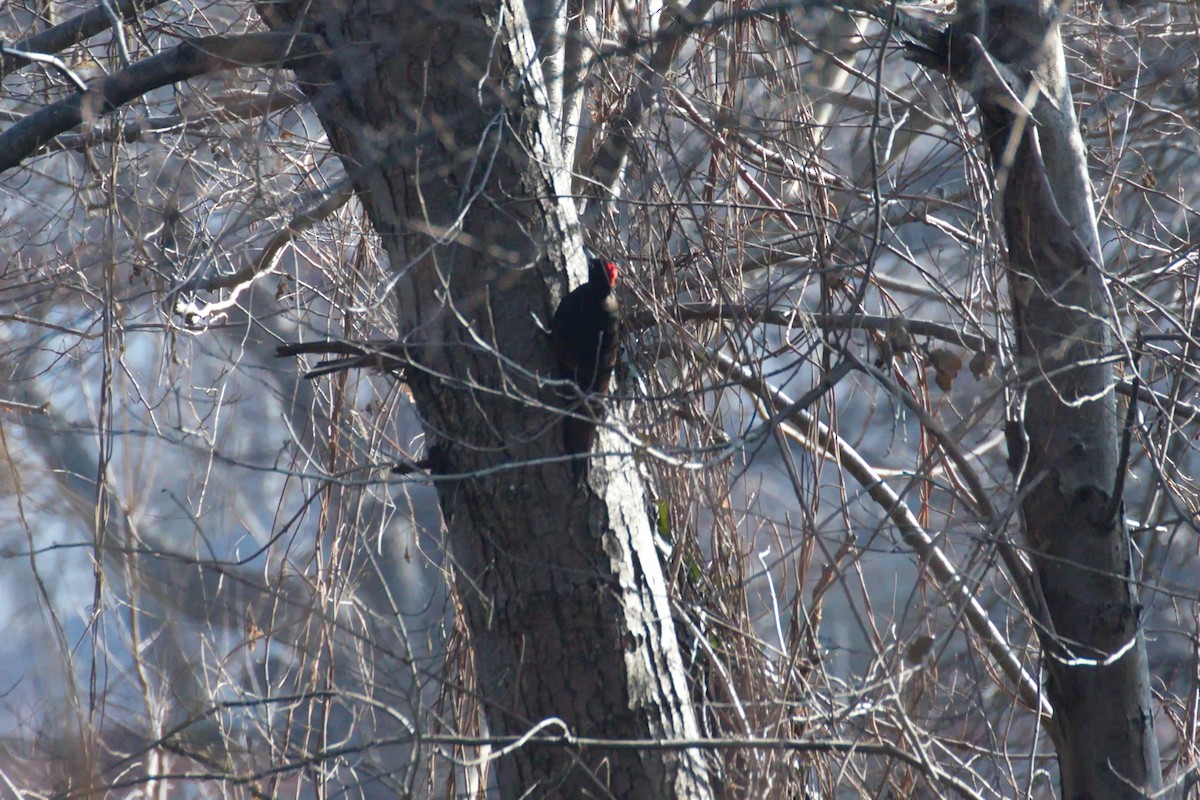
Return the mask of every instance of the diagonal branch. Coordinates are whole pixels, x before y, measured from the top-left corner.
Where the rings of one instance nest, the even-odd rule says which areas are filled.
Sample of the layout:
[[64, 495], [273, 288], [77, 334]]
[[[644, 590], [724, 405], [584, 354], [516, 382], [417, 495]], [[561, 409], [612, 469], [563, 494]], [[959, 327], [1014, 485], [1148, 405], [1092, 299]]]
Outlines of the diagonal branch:
[[[872, 499], [881, 506], [903, 537], [946, 594], [961, 603], [966, 623], [981, 639], [1001, 670], [1012, 683], [1022, 701], [1032, 709], [1038, 709], [1048, 717], [1053, 713], [1034, 676], [1028, 674], [963, 577], [922, 527], [907, 505], [857, 451], [807, 411], [797, 408], [792, 416], [792, 423], [781, 426], [787, 436], [823, 452], [836, 453], [840, 464], [865, 488]], [[791, 407], [793, 403], [784, 393], [773, 387], [759, 374], [736, 362], [726, 353], [717, 351], [717, 365], [724, 373], [776, 409]]]
[[641, 127], [645, 114], [665, 82], [665, 77], [686, 39], [686, 35], [695, 25], [697, 20], [703, 19], [715, 4], [717, 0], [695, 0], [686, 8], [677, 5], [666, 12], [666, 21], [659, 28], [658, 45], [644, 66], [643, 74], [639, 76], [637, 89], [632, 93], [627, 104], [610, 123], [611, 133], [598, 148], [591, 165], [590, 173], [596, 185], [590, 191], [612, 192], [619, 180], [636, 131]]
[[[57, 53], [94, 36], [111, 27], [111, 19], [107, 10], [99, 5], [93, 9], [31, 36], [14, 43], [11, 49], [6, 47], [0, 62], [0, 78], [29, 63], [39, 60], [28, 56]], [[165, 0], [112, 0], [115, 14], [127, 21], [135, 19], [139, 15], [167, 1]]]
[[[183, 317], [188, 328], [201, 328], [209, 324], [214, 315], [236, 305], [240, 295], [258, 279], [275, 272], [280, 254], [299, 235], [332, 214], [348, 202], [354, 194], [348, 181], [344, 180], [316, 202], [311, 202], [296, 213], [286, 225], [275, 233], [256, 257], [232, 274], [188, 280], [168, 295], [167, 302], [174, 301], [173, 312]], [[217, 291], [231, 288], [231, 294], [223, 299], [201, 304], [180, 299], [181, 294], [203, 291]]]
[[64, 62], [56, 56], [9, 47], [0, 40], [0, 57], [14, 57], [24, 60], [29, 63], [38, 63], [52, 67], [59, 72], [80, 91], [87, 91], [87, 84]]
[[320, 58], [320, 49], [315, 37], [285, 33], [255, 33], [237, 36], [208, 36], [185, 41], [170, 50], [137, 63], [128, 68], [90, 83], [88, 92], [81, 92], [29, 115], [0, 134], [0, 173], [15, 167], [57, 136], [81, 124], [104, 115], [152, 90], [201, 75], [227, 69], [250, 67], [292, 68], [303, 61]]

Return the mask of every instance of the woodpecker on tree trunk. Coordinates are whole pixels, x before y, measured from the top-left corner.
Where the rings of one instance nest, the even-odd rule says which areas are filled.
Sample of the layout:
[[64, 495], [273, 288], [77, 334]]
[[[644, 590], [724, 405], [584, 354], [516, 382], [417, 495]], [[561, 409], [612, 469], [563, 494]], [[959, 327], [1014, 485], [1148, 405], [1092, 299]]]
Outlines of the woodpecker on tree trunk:
[[[594, 395], [606, 393], [617, 358], [619, 338], [619, 309], [614, 290], [617, 279], [617, 268], [614, 263], [598, 258], [590, 258], [588, 281], [565, 296], [552, 318], [551, 340], [556, 362], [554, 378], [573, 382], [576, 386], [563, 391], [567, 413], [563, 420], [563, 445], [568, 454], [578, 455], [591, 452], [596, 420], [603, 412], [603, 403]], [[587, 472], [587, 458], [578, 458], [573, 464], [574, 477], [581, 479]]]
[[393, 341], [375, 341], [360, 344], [342, 341], [327, 340], [323, 341], [281, 344], [277, 347], [276, 356], [283, 357], [310, 354], [339, 355], [344, 357], [320, 361], [310, 370], [305, 373], [305, 379], [313, 379], [329, 373], [358, 368], [374, 368], [385, 371], [401, 372], [404, 367], [403, 344]]

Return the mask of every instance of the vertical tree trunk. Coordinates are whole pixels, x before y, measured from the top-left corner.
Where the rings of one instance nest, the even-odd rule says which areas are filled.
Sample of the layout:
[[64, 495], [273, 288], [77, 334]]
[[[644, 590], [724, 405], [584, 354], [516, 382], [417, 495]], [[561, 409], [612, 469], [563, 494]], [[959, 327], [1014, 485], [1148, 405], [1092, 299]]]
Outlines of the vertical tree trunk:
[[[1106, 289], [1085, 152], [1075, 118], [1053, 3], [1042, 0], [991, 0], [985, 12], [970, 14], [951, 32], [951, 62], [967, 63], [1002, 199], [1016, 336], [1019, 383], [1017, 410], [1009, 424], [1010, 460], [1026, 493], [1021, 514], [1045, 608], [1031, 610], [1038, 619], [1054, 719], [1050, 727], [1059, 753], [1063, 798], [1141, 798], [1161, 787], [1161, 772], [1153, 729], [1147, 661], [1120, 494], [1125, 465], [1118, 454], [1122, 428], [1116, 404], [1111, 356], [1122, 349], [1115, 331], [1115, 310]], [[1027, 92], [1030, 74], [1040, 90], [1040, 96]], [[980, 44], [985, 45], [994, 65], [984, 64]]]
[[[469, 620], [482, 699], [492, 734], [521, 734], [546, 718], [559, 717], [573, 734], [600, 737], [692, 738], [697, 729], [639, 481], [630, 459], [607, 458], [592, 467], [589, 487], [576, 486], [569, 461], [538, 462], [563, 455], [558, 415], [548, 404], [555, 395], [538, 379], [551, 373], [550, 347], [534, 318], [549, 322], [564, 263], [580, 282], [586, 270], [560, 144], [522, 2], [345, 1], [261, 6], [271, 26], [317, 33], [328, 45], [328, 66], [299, 73], [399, 276], [397, 291], [402, 340], [409, 345], [406, 380], [428, 429], [428, 445]], [[565, 747], [522, 747], [498, 761], [501, 794], [506, 797], [707, 797], [710, 792], [703, 760], [694, 752], [573, 751]], [[565, 12], [555, 4], [540, 12], [544, 15]]]

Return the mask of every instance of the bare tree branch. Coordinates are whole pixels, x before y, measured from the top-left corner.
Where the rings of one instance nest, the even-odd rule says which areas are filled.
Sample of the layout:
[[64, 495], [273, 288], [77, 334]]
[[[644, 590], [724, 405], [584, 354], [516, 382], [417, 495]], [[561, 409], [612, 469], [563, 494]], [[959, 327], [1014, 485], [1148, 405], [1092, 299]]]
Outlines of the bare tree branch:
[[222, 121], [260, 117], [306, 102], [307, 98], [297, 89], [290, 87], [276, 87], [268, 94], [261, 93], [229, 98], [213, 98], [217, 104], [205, 116], [193, 117], [174, 115], [136, 119], [122, 125], [98, 125], [76, 134], [62, 134], [49, 147], [77, 151], [104, 142], [122, 141], [127, 143], [143, 140], [148, 134], [175, 129], [188, 133], [196, 133], [207, 130]]
[[590, 165], [589, 173], [596, 185], [606, 191], [612, 191], [620, 177], [627, 155], [633, 143], [633, 134], [641, 125], [646, 111], [663, 85], [666, 75], [685, 40], [686, 33], [716, 4], [716, 0], [695, 0], [688, 8], [677, 4], [671, 7], [659, 29], [658, 45], [644, 67], [643, 73], [638, 77], [638, 85], [625, 106], [610, 124], [611, 132], [601, 143]]
[[137, 63], [125, 70], [92, 82], [89, 90], [35, 112], [0, 134], [0, 173], [17, 166], [56, 136], [84, 122], [95, 119], [154, 89], [204, 74], [226, 69], [249, 67], [293, 68], [296, 64], [320, 57], [316, 39], [307, 36], [268, 32], [233, 36], [212, 36], [186, 41], [169, 51]]
[[80, 91], [87, 91], [87, 84], [68, 66], [60, 59], [55, 56], [21, 50], [16, 48], [6, 46], [0, 41], [0, 56], [18, 58], [31, 63], [37, 63], [49, 65], [66, 77]]
[[[39, 33], [15, 42], [11, 49], [5, 48], [0, 64], [0, 78], [32, 61], [27, 54], [43, 54], [56, 53], [81, 42], [111, 27], [110, 12], [103, 5], [99, 6]], [[130, 21], [168, 0], [115, 0], [113, 4], [116, 12], [123, 20]]]
[[183, 294], [198, 291], [234, 290], [225, 299], [201, 304], [180, 300], [175, 303], [174, 313], [184, 317], [187, 327], [204, 327], [213, 316], [236, 305], [240, 296], [253, 282], [275, 270], [280, 252], [301, 233], [332, 214], [350, 200], [353, 194], [348, 180], [344, 180], [338, 186], [296, 213], [286, 226], [275, 233], [254, 260], [231, 274], [202, 279], [198, 277], [186, 282], [167, 296], [168, 301]]
[[[1024, 703], [1048, 716], [1053, 713], [1034, 676], [1028, 674], [1000, 631], [991, 621], [966, 581], [919, 523], [909, 508], [874, 469], [844, 440], [804, 409], [795, 409], [794, 414], [796, 426], [784, 426], [785, 433], [796, 441], [816, 446], [819, 450], [837, 454], [840, 463], [867, 491], [899, 529], [904, 539], [930, 571], [947, 596], [960, 603], [968, 625], [981, 639]], [[778, 410], [794, 406], [790, 399], [744, 365], [738, 364], [726, 353], [719, 351], [715, 355], [719, 369]]]

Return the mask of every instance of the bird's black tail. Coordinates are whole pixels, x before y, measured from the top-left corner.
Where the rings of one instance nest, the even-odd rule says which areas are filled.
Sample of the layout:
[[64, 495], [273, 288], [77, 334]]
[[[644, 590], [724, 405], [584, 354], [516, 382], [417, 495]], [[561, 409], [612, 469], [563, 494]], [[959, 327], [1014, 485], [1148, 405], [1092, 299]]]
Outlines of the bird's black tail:
[[597, 400], [585, 400], [568, 409], [569, 413], [563, 416], [563, 444], [565, 453], [576, 456], [572, 463], [572, 473], [577, 482], [582, 482], [587, 476], [590, 460], [588, 456], [594, 447], [597, 419], [603, 414], [604, 408], [603, 403]]

